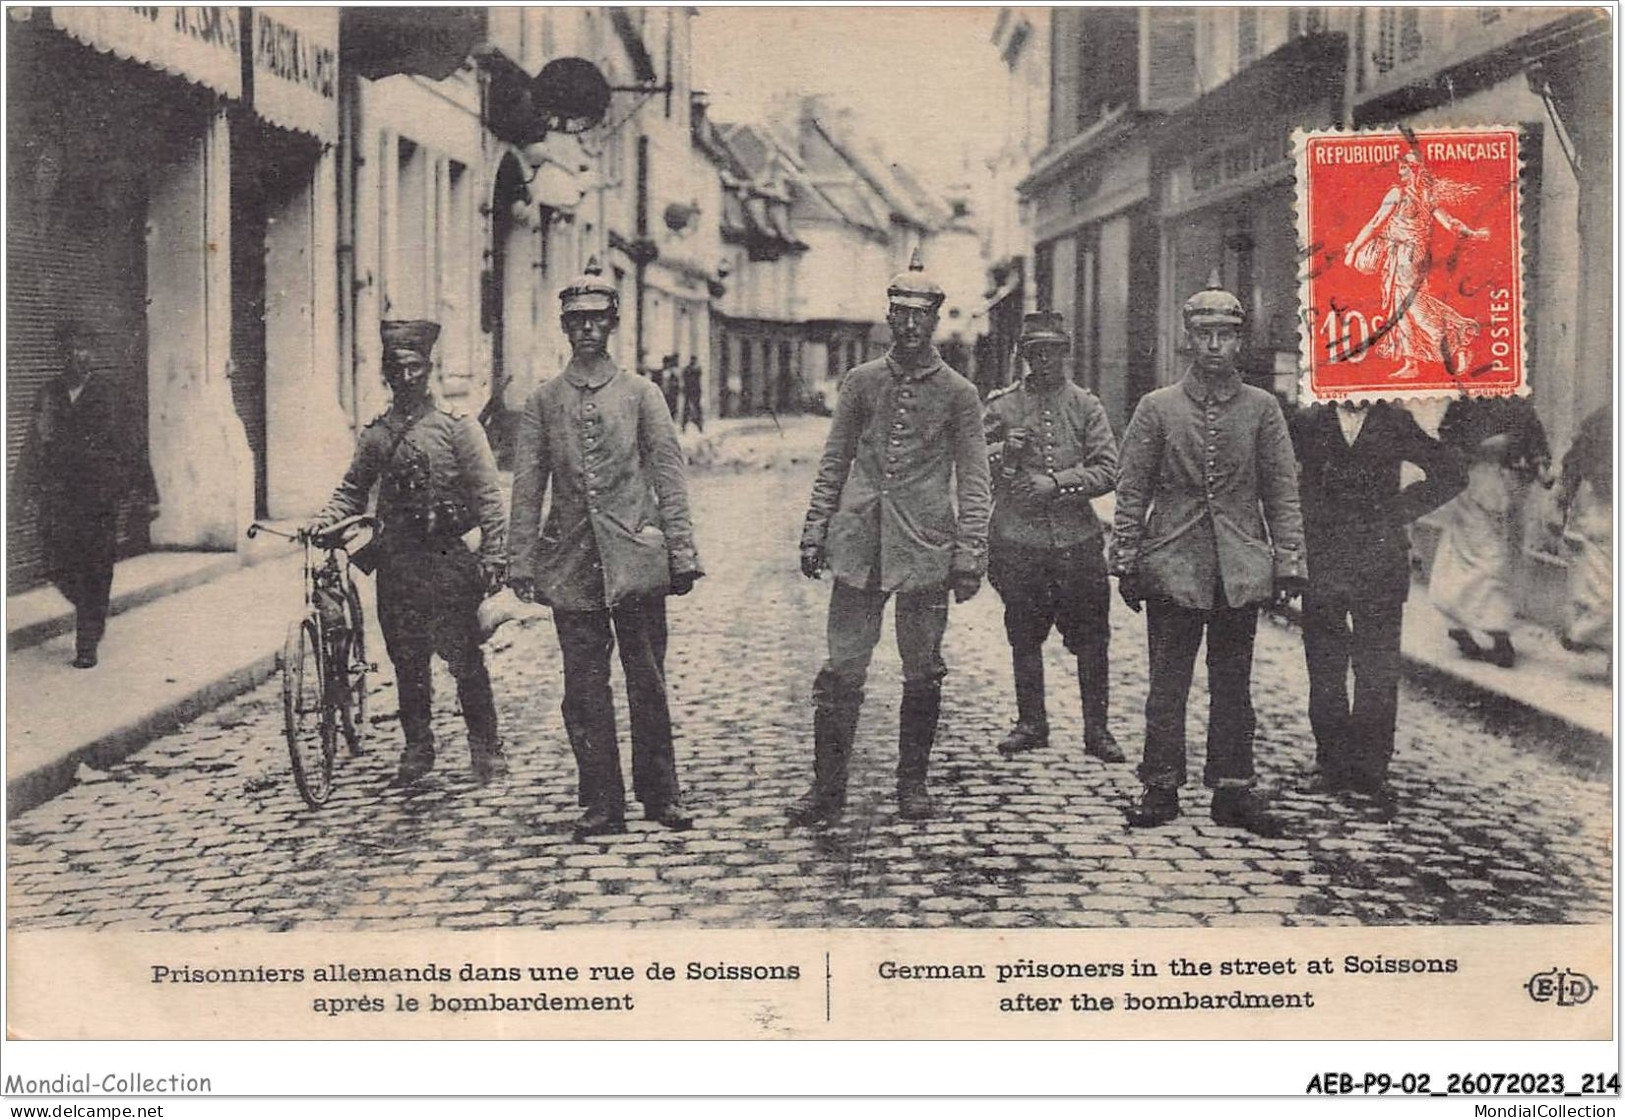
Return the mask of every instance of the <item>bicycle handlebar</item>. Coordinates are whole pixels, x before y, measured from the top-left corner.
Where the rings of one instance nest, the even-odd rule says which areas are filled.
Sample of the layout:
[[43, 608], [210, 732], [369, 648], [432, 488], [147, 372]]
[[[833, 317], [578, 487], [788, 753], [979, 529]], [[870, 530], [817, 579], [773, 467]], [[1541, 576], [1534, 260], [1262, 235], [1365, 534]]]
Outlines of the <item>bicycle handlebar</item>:
[[289, 533], [258, 522], [251, 523], [245, 534], [251, 539], [263, 532], [288, 540], [303, 543], [307, 542], [321, 548], [341, 547], [347, 540], [353, 530], [361, 527], [376, 528], [379, 523], [372, 515], [361, 514], [344, 518], [315, 532], [303, 527]]

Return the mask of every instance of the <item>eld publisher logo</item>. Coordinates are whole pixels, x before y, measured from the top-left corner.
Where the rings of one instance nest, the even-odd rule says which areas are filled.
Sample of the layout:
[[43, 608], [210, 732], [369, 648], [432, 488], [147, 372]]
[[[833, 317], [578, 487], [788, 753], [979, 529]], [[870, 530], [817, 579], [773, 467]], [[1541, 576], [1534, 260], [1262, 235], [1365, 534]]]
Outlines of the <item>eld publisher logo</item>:
[[1560, 1006], [1577, 1006], [1587, 1003], [1595, 994], [1598, 986], [1590, 978], [1581, 973], [1566, 969], [1561, 970], [1555, 969], [1535, 974], [1524, 986], [1533, 1001], [1544, 1003], [1554, 1002]]

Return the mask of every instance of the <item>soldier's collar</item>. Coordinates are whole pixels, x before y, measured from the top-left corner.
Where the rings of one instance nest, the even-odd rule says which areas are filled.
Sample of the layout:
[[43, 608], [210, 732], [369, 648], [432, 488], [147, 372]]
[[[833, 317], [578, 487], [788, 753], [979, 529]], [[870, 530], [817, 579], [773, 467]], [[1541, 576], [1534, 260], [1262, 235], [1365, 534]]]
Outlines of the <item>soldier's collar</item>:
[[933, 374], [944, 365], [942, 358], [933, 345], [927, 352], [927, 359], [920, 367], [909, 367], [899, 361], [891, 350], [887, 350], [886, 359], [892, 376], [896, 378], [904, 378], [915, 381], [920, 381]]
[[584, 362], [572, 357], [565, 367], [564, 376], [569, 383], [579, 389], [588, 390], [597, 390], [610, 381], [619, 371], [614, 362], [607, 357], [595, 362]]
[[1225, 379], [1211, 384], [1203, 379], [1192, 369], [1188, 369], [1181, 383], [1184, 390], [1196, 403], [1205, 403], [1210, 395], [1220, 402], [1227, 402], [1239, 392], [1241, 381], [1239, 374], [1233, 373]]
[[1023, 392], [1029, 395], [1042, 398], [1055, 396], [1063, 392], [1071, 382], [1066, 376], [1059, 379], [1054, 385], [1047, 389], [1040, 388], [1030, 374], [1024, 374], [1020, 382]]

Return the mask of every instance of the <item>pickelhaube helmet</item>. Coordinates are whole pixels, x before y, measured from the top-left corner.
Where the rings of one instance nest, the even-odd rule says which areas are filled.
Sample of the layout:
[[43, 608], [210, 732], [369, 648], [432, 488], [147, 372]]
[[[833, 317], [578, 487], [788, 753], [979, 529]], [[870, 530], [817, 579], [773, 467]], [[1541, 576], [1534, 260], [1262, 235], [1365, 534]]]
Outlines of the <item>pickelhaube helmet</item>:
[[566, 313], [581, 311], [608, 311], [618, 314], [618, 292], [614, 285], [603, 278], [600, 264], [595, 256], [589, 259], [582, 274], [560, 290], [561, 312]]
[[892, 278], [887, 287], [888, 302], [893, 305], [932, 311], [938, 310], [945, 299], [945, 290], [925, 273], [917, 246], [912, 255], [908, 269]]
[[1038, 311], [1024, 315], [1020, 343], [1023, 347], [1042, 344], [1053, 344], [1070, 347], [1071, 340], [1065, 328], [1064, 320], [1060, 312], [1048, 311]]
[[416, 353], [425, 359], [429, 358], [442, 328], [438, 323], [427, 320], [387, 320], [380, 323], [380, 333], [383, 349], [386, 355], [395, 351], [404, 350]]
[[1206, 287], [1189, 298], [1183, 306], [1183, 318], [1188, 327], [1196, 318], [1240, 326], [1245, 320], [1245, 314], [1240, 299], [1221, 286], [1217, 269], [1211, 275]]

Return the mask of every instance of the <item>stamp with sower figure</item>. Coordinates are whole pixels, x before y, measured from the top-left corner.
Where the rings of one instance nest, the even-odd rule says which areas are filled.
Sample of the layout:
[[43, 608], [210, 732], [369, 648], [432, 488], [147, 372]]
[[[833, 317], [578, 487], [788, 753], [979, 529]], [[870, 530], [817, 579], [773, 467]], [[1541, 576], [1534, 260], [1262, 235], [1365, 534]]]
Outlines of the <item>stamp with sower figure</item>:
[[1524, 339], [1519, 130], [1511, 125], [1468, 128], [1300, 131], [1294, 135], [1298, 230], [1303, 266], [1300, 300], [1304, 400], [1387, 399], [1528, 394]]

